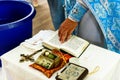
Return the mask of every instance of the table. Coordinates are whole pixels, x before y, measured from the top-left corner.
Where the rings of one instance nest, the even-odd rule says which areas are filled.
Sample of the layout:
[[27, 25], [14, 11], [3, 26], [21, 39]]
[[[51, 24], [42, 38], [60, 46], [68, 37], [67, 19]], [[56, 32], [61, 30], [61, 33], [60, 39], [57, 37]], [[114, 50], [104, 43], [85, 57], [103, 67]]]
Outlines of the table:
[[[120, 55], [116, 53], [102, 48], [94, 45], [92, 44], [91, 43], [88, 47], [80, 57], [77, 61], [73, 62], [77, 64], [85, 67], [88, 68], [89, 72], [89, 73], [85, 78], [84, 80], [120, 80], [120, 75], [119, 77], [120, 71]], [[36, 50], [42, 48], [41, 43], [42, 42], [36, 42], [34, 37], [31, 40], [32, 43], [38, 43], [39, 45], [34, 46], [30, 44], [27, 43], [30, 42], [30, 38], [27, 42], [27, 40], [24, 42], [23, 43], [28, 45], [26, 46], [25, 46], [22, 44], [10, 51], [1, 56], [2, 64], [3, 77], [4, 79], [2, 80], [55, 80], [55, 76], [62, 70], [58, 70], [60, 71], [54, 73], [51, 78], [47, 78], [44, 74], [39, 71], [34, 69], [28, 66], [33, 62], [27, 62], [21, 63], [19, 62], [20, 58], [20, 54], [30, 54], [34, 52]], [[44, 40], [42, 34], [44, 34], [44, 38], [45, 37], [45, 33], [47, 34], [44, 30], [43, 33], [40, 33], [35, 36], [36, 37], [37, 37], [36, 39], [38, 39], [38, 37], [39, 36], [41, 41]], [[47, 32], [50, 32], [49, 35], [46, 35], [46, 37], [45, 39], [54, 32], [48, 31]], [[33, 57], [36, 57], [42, 53], [38, 53], [38, 54]]]

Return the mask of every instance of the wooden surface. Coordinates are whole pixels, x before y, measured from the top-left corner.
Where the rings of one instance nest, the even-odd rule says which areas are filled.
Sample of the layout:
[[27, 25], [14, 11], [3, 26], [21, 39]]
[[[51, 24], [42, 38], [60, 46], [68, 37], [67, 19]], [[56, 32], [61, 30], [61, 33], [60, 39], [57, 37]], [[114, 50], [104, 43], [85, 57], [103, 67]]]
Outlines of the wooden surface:
[[51, 19], [49, 8], [47, 1], [42, 3], [38, 6], [36, 8], [35, 6], [36, 12], [36, 14], [33, 20], [33, 35], [34, 35], [40, 31], [40, 30], [44, 30], [49, 29], [54, 30], [54, 29]]

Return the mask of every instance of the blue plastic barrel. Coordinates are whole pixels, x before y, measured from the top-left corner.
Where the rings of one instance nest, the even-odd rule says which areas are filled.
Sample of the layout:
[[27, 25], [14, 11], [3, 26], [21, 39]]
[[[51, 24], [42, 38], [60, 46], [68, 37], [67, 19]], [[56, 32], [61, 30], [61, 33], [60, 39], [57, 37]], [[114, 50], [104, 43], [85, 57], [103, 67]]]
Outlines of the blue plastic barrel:
[[[32, 20], [34, 17], [36, 13], [35, 9], [34, 8], [30, 3], [23, 1], [6, 0], [5, 0], [0, 0], [0, 56], [5, 53], [14, 48], [17, 46], [26, 39], [30, 38], [31, 36], [32, 38]], [[0, 65], [1, 67], [1, 63], [0, 61]]]

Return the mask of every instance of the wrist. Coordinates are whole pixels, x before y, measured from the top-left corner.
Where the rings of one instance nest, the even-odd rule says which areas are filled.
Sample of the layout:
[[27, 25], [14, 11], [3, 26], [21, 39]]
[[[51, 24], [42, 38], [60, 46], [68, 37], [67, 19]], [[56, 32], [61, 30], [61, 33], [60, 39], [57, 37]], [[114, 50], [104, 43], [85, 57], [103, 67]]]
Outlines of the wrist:
[[75, 25], [77, 26], [78, 24], [79, 23], [71, 18], [67, 18], [66, 21], [67, 19], [68, 24]]

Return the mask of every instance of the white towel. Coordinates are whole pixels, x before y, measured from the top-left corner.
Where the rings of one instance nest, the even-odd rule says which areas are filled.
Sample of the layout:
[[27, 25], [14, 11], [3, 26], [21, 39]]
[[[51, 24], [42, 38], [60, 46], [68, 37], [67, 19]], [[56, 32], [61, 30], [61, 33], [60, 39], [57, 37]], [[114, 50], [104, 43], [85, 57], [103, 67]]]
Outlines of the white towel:
[[21, 45], [27, 48], [34, 49], [32, 50], [37, 50], [41, 49], [42, 45], [42, 42], [48, 39], [55, 31], [49, 30], [42, 30], [39, 32], [31, 38], [26, 40], [19, 45]]

